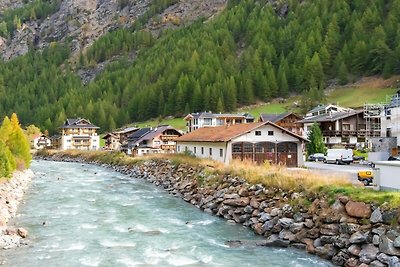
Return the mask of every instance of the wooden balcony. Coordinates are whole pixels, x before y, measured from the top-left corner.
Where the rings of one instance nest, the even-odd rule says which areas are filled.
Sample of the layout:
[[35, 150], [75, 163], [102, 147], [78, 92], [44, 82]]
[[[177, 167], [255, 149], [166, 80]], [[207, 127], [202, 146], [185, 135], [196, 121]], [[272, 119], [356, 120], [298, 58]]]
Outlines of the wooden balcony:
[[357, 131], [353, 130], [334, 131], [330, 130], [323, 130], [322, 132], [323, 136], [333, 137], [336, 136], [345, 136], [364, 137], [368, 136], [371, 137], [379, 137], [380, 135], [380, 130], [368, 130], [362, 129]]
[[163, 141], [172, 141], [176, 140], [179, 136], [177, 135], [162, 135], [160, 139]]

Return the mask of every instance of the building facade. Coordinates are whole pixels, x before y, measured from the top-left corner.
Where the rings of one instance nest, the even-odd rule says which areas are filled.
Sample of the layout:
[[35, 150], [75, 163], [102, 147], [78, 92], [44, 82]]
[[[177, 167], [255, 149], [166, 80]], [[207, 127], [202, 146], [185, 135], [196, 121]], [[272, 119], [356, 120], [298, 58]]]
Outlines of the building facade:
[[304, 126], [304, 137], [308, 136], [311, 128], [314, 123], [318, 124], [322, 132], [324, 143], [329, 147], [340, 146], [349, 147], [366, 146], [367, 138], [380, 136], [380, 132], [378, 130], [368, 129], [363, 110], [353, 110], [348, 112], [339, 112], [311, 117], [307, 117], [300, 121]]
[[100, 145], [99, 138], [96, 131], [100, 128], [90, 123], [90, 121], [86, 119], [76, 118], [78, 119], [67, 119], [62, 126], [59, 127], [60, 131], [60, 149], [63, 150], [73, 149], [82, 150], [98, 150]]
[[382, 137], [397, 137], [397, 146], [400, 146], [400, 91], [399, 91], [394, 95], [392, 96], [390, 102], [384, 106], [384, 107], [381, 113], [381, 126], [380, 133]]
[[44, 134], [38, 134], [40, 135], [33, 136], [31, 140], [31, 148], [36, 149], [40, 149], [51, 148], [52, 142], [51, 144], [51, 139]]
[[153, 128], [143, 128], [139, 130], [132, 135], [128, 137], [128, 145], [127, 150], [129, 154], [136, 156], [142, 156], [148, 154], [171, 153], [176, 153], [176, 139], [182, 135], [178, 130], [171, 126], [165, 125], [161, 125]]
[[246, 123], [250, 123], [254, 122], [254, 117], [246, 113], [242, 114], [216, 114], [209, 112], [203, 112], [199, 113], [192, 113], [187, 115], [184, 119], [187, 123], [187, 132], [191, 132], [200, 128], [207, 127], [213, 127], [227, 125], [241, 124]]
[[303, 149], [306, 139], [268, 121], [269, 122], [263, 122], [206, 128], [202, 128], [185, 135], [177, 139], [177, 153], [189, 152], [200, 158], [208, 158], [228, 164], [235, 160], [247, 160], [256, 162], [260, 164], [267, 161], [273, 164], [282, 164], [291, 167], [302, 166], [304, 162], [303, 155]]
[[285, 112], [287, 113], [275, 114], [261, 114], [259, 120], [261, 122], [265, 122], [269, 121], [298, 135], [302, 136], [303, 134], [303, 124], [298, 122], [303, 119], [302, 118], [302, 117], [292, 112]]

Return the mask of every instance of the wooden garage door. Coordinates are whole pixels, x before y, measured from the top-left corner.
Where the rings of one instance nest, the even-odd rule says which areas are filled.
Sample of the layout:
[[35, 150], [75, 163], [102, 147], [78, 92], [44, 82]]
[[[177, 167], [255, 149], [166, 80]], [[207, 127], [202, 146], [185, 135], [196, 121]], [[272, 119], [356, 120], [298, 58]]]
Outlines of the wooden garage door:
[[276, 162], [276, 148], [274, 143], [268, 142], [260, 142], [255, 144], [254, 145], [255, 157], [255, 161], [259, 164], [261, 164], [267, 161], [273, 164], [277, 163]]
[[277, 153], [278, 163], [286, 165], [288, 167], [296, 167], [298, 166], [297, 157], [297, 144], [292, 142], [282, 142], [277, 144]]
[[254, 160], [254, 148], [252, 143], [245, 142], [242, 142], [238, 143], [233, 143], [232, 146], [232, 157], [233, 159], [246, 160]]

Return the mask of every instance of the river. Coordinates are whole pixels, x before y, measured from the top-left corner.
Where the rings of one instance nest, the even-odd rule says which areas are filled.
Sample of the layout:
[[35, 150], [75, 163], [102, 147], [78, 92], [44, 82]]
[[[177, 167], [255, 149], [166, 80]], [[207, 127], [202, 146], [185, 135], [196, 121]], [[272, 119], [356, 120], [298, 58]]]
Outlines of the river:
[[332, 266], [329, 263], [299, 250], [259, 247], [246, 247], [230, 248], [224, 244], [229, 240], [257, 240], [262, 238], [242, 226], [229, 224], [224, 220], [203, 212], [179, 198], [170, 195], [154, 185], [138, 179], [134, 179], [98, 166], [46, 161], [33, 161], [31, 168], [36, 174], [26, 195], [25, 202], [20, 205], [19, 212], [13, 223], [26, 228], [29, 232], [28, 245], [17, 249], [0, 251], [0, 255], [6, 266], [184, 266]]

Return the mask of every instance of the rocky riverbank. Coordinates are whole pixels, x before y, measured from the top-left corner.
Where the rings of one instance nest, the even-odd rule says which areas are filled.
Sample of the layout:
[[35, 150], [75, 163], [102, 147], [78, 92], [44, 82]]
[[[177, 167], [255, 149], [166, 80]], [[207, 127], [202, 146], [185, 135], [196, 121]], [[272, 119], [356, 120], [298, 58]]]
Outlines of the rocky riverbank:
[[[337, 266], [400, 266], [400, 223], [399, 211], [374, 204], [353, 201], [348, 197], [339, 195], [331, 197], [310, 193], [300, 192], [289, 192], [276, 188], [267, 188], [260, 184], [248, 184], [244, 178], [228, 174], [218, 174], [207, 170], [203, 167], [192, 166], [186, 163], [179, 163], [164, 159], [155, 159], [138, 163], [132, 166], [126, 166], [107, 164], [97, 161], [88, 162], [109, 168], [132, 177], [143, 179], [163, 188], [170, 193], [179, 197], [210, 214], [222, 217], [232, 223], [241, 224], [245, 227], [252, 229], [257, 234], [265, 236], [265, 240], [254, 245], [286, 247], [290, 246], [301, 249], [329, 260]], [[86, 162], [82, 159], [65, 157], [55, 154], [43, 158], [60, 161]], [[250, 245], [246, 240], [233, 240], [226, 243], [231, 246]]]
[[11, 179], [5, 179], [0, 182], [0, 248], [7, 249], [11, 248], [16, 247], [23, 243], [23, 238], [27, 237], [27, 231], [23, 228], [17, 228], [11, 227], [7, 225], [8, 223], [16, 214], [19, 204], [23, 198], [24, 194], [27, 189], [34, 174], [31, 170], [21, 171], [15, 172]]

